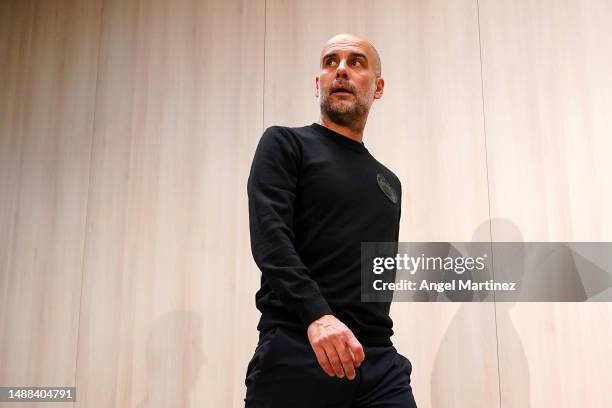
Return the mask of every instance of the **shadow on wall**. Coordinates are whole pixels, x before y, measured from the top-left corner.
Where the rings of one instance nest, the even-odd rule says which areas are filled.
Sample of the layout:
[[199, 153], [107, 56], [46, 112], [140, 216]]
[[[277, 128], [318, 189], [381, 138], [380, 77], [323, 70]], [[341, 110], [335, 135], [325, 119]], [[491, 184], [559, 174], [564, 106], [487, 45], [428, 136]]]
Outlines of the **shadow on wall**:
[[[481, 326], [473, 320], [481, 316], [477, 312], [490, 308], [490, 303], [465, 302], [463, 298], [454, 299], [450, 300], [462, 302], [448, 327], [437, 352], [432, 370], [431, 385], [431, 402], [433, 408], [462, 407], [482, 406], [483, 401], [492, 402], [499, 399], [497, 340], [496, 333], [480, 333]], [[512, 373], [512, 391], [504, 394], [504, 405], [526, 408], [530, 406], [530, 378], [528, 362], [521, 339], [512, 322], [509, 311], [515, 305], [514, 301], [494, 304], [496, 310], [495, 325], [505, 328], [499, 333], [504, 336], [503, 343], [503, 352], [511, 356], [501, 361], [512, 361], [512, 367], [505, 367], [504, 373]], [[473, 233], [473, 242], [488, 241], [489, 231], [503, 232], [504, 241], [523, 242], [522, 234], [515, 224], [505, 219], [495, 218], [481, 223]], [[518, 280], [522, 280], [523, 271], [512, 275]], [[479, 281], [487, 280], [488, 276], [475, 277]], [[480, 348], [483, 343], [494, 347]], [[502, 376], [499, 381], [506, 383]], [[474, 295], [467, 293], [470, 299]], [[465, 293], [458, 295], [465, 297]]]
[[192, 406], [191, 398], [200, 369], [204, 362], [204, 355], [202, 347], [202, 332], [203, 328], [202, 319], [199, 313], [184, 311], [174, 311], [165, 314], [153, 323], [147, 342], [146, 350], [147, 380], [146, 385], [147, 393], [135, 408], [188, 407]]

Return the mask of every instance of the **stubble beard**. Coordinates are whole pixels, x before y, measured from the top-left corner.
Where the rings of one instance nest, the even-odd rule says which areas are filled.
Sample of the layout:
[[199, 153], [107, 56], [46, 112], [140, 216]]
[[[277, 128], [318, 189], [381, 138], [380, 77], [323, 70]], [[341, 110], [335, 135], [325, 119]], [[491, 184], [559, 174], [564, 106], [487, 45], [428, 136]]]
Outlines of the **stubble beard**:
[[326, 97], [321, 99], [320, 106], [322, 113], [326, 116], [333, 122], [339, 125], [350, 127], [353, 125], [365, 115], [369, 113], [369, 108], [358, 99], [356, 95], [352, 94], [355, 99], [352, 103], [346, 103], [345, 101], [333, 103], [335, 102], [330, 100], [331, 94]]

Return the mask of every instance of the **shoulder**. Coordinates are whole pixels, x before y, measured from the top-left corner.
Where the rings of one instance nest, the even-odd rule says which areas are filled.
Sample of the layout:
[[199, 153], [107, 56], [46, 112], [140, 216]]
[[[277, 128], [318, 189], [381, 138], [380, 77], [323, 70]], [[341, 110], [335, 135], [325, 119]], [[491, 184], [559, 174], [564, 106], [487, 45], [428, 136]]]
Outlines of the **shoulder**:
[[271, 125], [264, 130], [262, 137], [262, 139], [277, 140], [286, 140], [299, 141], [310, 136], [311, 130], [309, 126], [296, 127], [292, 127], [279, 125]]
[[265, 147], [272, 147], [283, 150], [289, 150], [300, 154], [308, 140], [313, 137], [312, 130], [309, 126], [293, 127], [278, 125], [272, 125], [265, 129], [260, 139], [259, 144]]
[[299, 127], [293, 127], [277, 125], [272, 125], [265, 129], [257, 145], [256, 153], [256, 157], [273, 157], [300, 163], [303, 159], [304, 151], [309, 149], [307, 140], [311, 137], [307, 126]]

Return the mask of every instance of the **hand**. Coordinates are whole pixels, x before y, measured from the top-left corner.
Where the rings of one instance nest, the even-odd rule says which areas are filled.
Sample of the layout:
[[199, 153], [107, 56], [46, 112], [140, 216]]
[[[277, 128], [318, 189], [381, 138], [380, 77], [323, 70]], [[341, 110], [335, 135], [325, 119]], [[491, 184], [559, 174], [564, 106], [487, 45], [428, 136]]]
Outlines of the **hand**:
[[308, 338], [315, 353], [318, 361], [324, 371], [331, 376], [335, 375], [341, 379], [345, 373], [350, 381], [355, 378], [355, 367], [359, 367], [365, 357], [363, 348], [350, 329], [333, 315], [324, 315], [310, 324], [307, 330]]

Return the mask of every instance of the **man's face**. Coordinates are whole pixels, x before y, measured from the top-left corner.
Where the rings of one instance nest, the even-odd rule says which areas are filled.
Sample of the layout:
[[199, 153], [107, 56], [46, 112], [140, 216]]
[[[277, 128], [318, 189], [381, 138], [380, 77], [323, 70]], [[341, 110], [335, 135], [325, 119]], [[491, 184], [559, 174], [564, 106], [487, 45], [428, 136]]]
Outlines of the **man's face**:
[[374, 100], [382, 96], [384, 82], [380, 76], [377, 77], [377, 61], [374, 52], [366, 41], [350, 36], [336, 36], [326, 44], [321, 55], [321, 72], [316, 78], [316, 95], [319, 99], [322, 113], [335, 123], [342, 125], [347, 125], [366, 116]]

